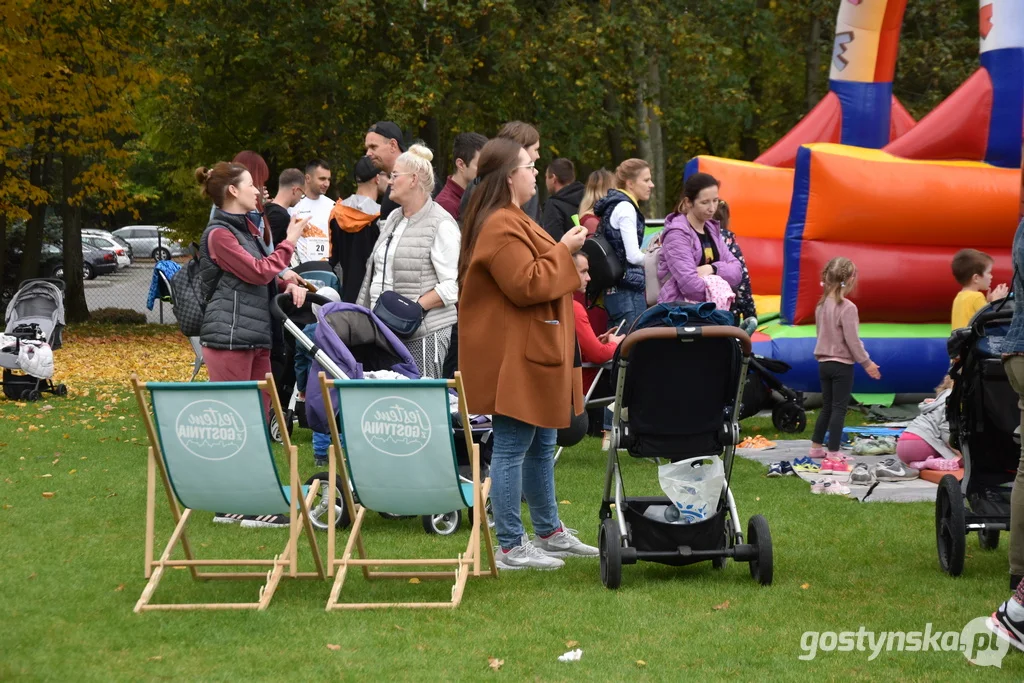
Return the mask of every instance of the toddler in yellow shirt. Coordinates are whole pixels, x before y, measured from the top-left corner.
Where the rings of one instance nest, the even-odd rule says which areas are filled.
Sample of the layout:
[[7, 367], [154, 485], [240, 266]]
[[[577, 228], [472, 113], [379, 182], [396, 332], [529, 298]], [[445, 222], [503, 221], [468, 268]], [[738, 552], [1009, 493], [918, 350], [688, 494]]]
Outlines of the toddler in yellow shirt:
[[952, 263], [952, 273], [962, 288], [953, 301], [951, 325], [953, 329], [967, 327], [974, 314], [989, 302], [1004, 298], [1008, 293], [1008, 287], [1003, 283], [991, 289], [993, 259], [989, 254], [973, 249], [963, 249], [955, 254]]

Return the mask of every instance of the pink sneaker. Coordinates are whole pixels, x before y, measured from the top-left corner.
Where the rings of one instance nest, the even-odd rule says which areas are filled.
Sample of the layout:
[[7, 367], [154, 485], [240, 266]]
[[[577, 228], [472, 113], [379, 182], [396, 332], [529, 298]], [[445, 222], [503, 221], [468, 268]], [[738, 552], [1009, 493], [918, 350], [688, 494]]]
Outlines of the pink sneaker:
[[826, 457], [821, 461], [820, 468], [817, 474], [824, 475], [831, 475], [833, 471], [833, 467], [835, 463], [832, 459]]
[[821, 470], [823, 472], [827, 469], [833, 474], [840, 474], [849, 473], [852, 469], [851, 464], [838, 453], [829, 453], [827, 457], [823, 460]]
[[812, 447], [809, 451], [808, 457], [815, 459], [823, 459], [827, 456], [824, 448]]

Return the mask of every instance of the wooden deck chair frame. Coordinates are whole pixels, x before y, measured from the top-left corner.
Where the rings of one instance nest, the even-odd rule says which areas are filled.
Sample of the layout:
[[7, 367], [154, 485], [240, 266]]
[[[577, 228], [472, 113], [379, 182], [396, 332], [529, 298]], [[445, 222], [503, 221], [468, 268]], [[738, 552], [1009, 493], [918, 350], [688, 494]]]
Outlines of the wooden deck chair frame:
[[[187, 536], [186, 527], [194, 511], [179, 504], [173, 489], [145, 392], [147, 386], [133, 373], [131, 380], [150, 441], [148, 452], [145, 564], [145, 577], [149, 580], [134, 608], [135, 612], [162, 610], [266, 610], [286, 570], [288, 577], [325, 579], [326, 575], [310, 518], [310, 506], [318, 491], [311, 486], [307, 498], [303, 496], [298, 470], [297, 448], [290, 443], [287, 433], [283, 433], [284, 445], [289, 457], [289, 483], [292, 505], [288, 540], [282, 553], [272, 559], [197, 559]], [[256, 603], [231, 603], [149, 604], [167, 568], [186, 567], [194, 580], [265, 580]], [[158, 474], [162, 481], [175, 527], [159, 559], [154, 559], [156, 500], [156, 482]], [[316, 572], [299, 572], [297, 567], [298, 539], [303, 530], [306, 534], [316, 567]], [[269, 394], [277, 417], [281, 421], [283, 413], [272, 375], [267, 373], [266, 380], [257, 382], [259, 389]], [[244, 572], [201, 572], [201, 567], [242, 567], [247, 566], [269, 567], [268, 571]], [[173, 560], [171, 556], [180, 543], [185, 559]]]
[[[328, 576], [336, 576], [325, 610], [359, 610], [381, 608], [455, 608], [460, 604], [470, 571], [474, 577], [489, 576], [494, 578], [498, 576], [485, 507], [491, 484], [489, 477], [481, 483], [480, 453], [478, 444], [473, 443], [471, 429], [465, 429], [464, 433], [472, 467], [473, 509], [470, 537], [465, 552], [454, 558], [428, 559], [370, 559], [364, 547], [362, 526], [368, 509], [354, 502], [346, 460], [336, 420], [330, 419], [331, 442], [329, 464], [329, 490], [341, 490], [349, 518], [353, 521], [342, 557], [336, 558], [335, 506], [328, 506]], [[338, 601], [350, 567], [358, 567], [367, 580], [382, 579], [454, 580], [450, 601], [439, 602], [342, 603]], [[459, 409], [464, 426], [471, 424], [461, 373], [456, 372], [454, 380], [448, 380], [448, 387], [457, 389]], [[320, 371], [319, 378], [326, 415], [336, 415], [326, 375]], [[419, 567], [439, 566], [455, 566], [452, 571], [372, 571], [379, 567]], [[487, 553], [487, 568], [481, 569], [481, 544]], [[344, 485], [337, 487], [339, 469]], [[358, 558], [353, 558], [353, 552], [358, 553]]]

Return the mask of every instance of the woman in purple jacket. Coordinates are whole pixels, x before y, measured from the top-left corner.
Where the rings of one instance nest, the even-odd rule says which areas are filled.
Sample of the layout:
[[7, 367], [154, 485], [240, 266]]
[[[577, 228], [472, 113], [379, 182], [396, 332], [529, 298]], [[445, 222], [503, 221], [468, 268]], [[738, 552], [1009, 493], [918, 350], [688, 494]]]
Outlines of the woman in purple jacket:
[[725, 280], [734, 291], [739, 286], [742, 276], [742, 265], [724, 244], [719, 228], [719, 223], [713, 219], [719, 204], [719, 182], [707, 173], [695, 173], [686, 180], [675, 212], [666, 217], [658, 263], [658, 278], [663, 282], [658, 299], [659, 303], [676, 301], [703, 302], [708, 300], [705, 276], [716, 275]]

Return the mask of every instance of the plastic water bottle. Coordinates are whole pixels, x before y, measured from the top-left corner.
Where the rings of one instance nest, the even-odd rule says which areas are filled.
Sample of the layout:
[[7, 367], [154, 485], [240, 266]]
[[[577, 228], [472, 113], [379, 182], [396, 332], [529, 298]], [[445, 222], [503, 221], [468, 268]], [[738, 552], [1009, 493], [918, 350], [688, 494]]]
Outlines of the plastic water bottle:
[[667, 522], [674, 523], [678, 522], [680, 518], [680, 512], [674, 504], [669, 506], [665, 506], [664, 513], [664, 517]]

